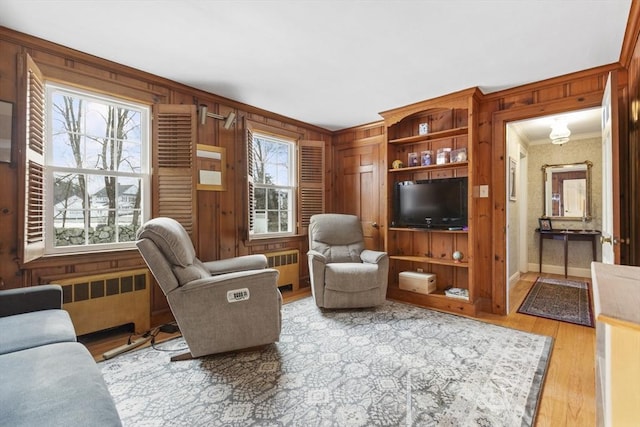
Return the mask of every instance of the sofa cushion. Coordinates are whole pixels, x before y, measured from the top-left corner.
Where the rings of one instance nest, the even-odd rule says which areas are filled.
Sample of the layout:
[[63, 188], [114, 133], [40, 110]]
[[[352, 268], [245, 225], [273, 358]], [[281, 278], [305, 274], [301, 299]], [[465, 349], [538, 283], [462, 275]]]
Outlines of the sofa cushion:
[[2, 385], [0, 389], [0, 425], [16, 427], [21, 426], [122, 426], [116, 407], [103, 379], [100, 370], [90, 354], [82, 344], [66, 342], [42, 346], [0, 355], [0, 372], [2, 372]]
[[13, 352], [33, 347], [45, 345], [60, 342], [76, 342], [76, 335], [72, 322], [67, 311], [59, 309], [44, 310], [26, 313], [10, 316], [0, 318], [0, 354]]

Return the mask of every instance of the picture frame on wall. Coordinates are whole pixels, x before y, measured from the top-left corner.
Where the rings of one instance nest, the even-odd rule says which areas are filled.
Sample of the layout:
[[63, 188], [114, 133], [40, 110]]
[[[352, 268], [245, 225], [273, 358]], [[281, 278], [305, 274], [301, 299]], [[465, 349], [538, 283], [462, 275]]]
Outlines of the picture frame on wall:
[[12, 150], [13, 128], [13, 103], [0, 100], [0, 162], [11, 163], [12, 159]]
[[551, 221], [549, 218], [539, 218], [539, 227], [540, 231], [550, 231], [552, 230], [552, 226]]
[[509, 201], [517, 201], [517, 195], [516, 174], [517, 164], [515, 159], [509, 156]]

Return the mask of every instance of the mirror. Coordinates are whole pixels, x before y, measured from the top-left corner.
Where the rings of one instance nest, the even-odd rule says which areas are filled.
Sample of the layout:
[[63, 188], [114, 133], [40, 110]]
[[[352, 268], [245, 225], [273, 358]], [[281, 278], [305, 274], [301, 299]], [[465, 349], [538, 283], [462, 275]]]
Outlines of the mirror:
[[592, 162], [587, 161], [579, 163], [552, 165], [542, 165], [544, 196], [543, 204], [544, 208], [543, 216], [554, 219], [571, 220], [591, 220], [591, 172]]

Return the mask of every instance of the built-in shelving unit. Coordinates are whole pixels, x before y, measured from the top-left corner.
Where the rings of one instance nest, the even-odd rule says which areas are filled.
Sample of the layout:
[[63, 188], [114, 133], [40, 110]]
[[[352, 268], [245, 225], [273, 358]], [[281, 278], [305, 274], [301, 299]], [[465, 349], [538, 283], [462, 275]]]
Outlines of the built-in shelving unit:
[[[384, 118], [387, 131], [387, 145], [386, 160], [388, 167], [385, 179], [387, 192], [386, 215], [388, 227], [385, 227], [385, 249], [390, 256], [389, 297], [425, 306], [472, 315], [477, 313], [482, 299], [474, 285], [474, 243], [478, 237], [474, 225], [473, 197], [474, 175], [474, 154], [476, 147], [478, 95], [478, 89], [469, 90], [380, 113]], [[466, 176], [468, 180], [468, 226], [461, 230], [397, 227], [391, 222], [394, 217], [393, 190], [397, 182], [440, 179]], [[422, 294], [401, 289], [398, 285], [399, 274], [404, 271], [419, 271], [436, 275], [437, 289], [432, 294]], [[394, 161], [399, 160], [405, 165], [409, 165], [408, 153], [419, 153], [430, 150], [433, 155], [433, 164], [397, 168], [393, 167]], [[467, 150], [463, 161], [452, 163], [434, 164], [436, 151], [447, 148], [454, 150]], [[445, 290], [450, 287], [468, 289], [469, 300], [445, 296]], [[419, 124], [428, 124], [429, 133], [419, 134]], [[455, 260], [452, 254], [457, 251], [462, 253], [462, 260]]]

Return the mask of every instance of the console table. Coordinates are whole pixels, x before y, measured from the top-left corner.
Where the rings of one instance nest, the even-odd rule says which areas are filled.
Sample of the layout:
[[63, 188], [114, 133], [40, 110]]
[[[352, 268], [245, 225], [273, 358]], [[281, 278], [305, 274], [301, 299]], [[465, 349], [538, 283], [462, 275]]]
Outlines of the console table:
[[601, 233], [599, 230], [540, 230], [539, 228], [534, 231], [540, 234], [539, 247], [539, 272], [542, 273], [542, 265], [543, 243], [545, 239], [562, 240], [564, 241], [564, 271], [565, 279], [567, 276], [568, 242], [572, 240], [575, 241], [592, 241], [592, 257], [594, 262], [596, 260], [597, 238]]

